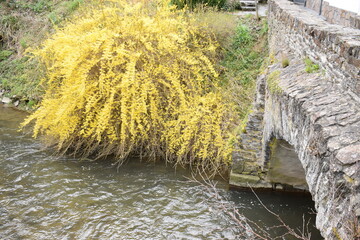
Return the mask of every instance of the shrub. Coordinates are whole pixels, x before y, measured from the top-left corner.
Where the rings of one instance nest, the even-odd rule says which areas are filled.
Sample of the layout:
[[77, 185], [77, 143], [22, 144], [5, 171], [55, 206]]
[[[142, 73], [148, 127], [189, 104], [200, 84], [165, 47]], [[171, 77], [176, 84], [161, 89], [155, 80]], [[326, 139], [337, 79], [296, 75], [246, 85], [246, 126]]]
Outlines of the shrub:
[[232, 150], [228, 133], [228, 129], [231, 123], [229, 107], [223, 100], [221, 94], [216, 91], [218, 74], [214, 67], [217, 45], [211, 34], [204, 32], [192, 22], [193, 20], [185, 15], [183, 11], [177, 11], [166, 2], [159, 2], [152, 3], [140, 2], [131, 5], [122, 0], [112, 0], [106, 4], [90, 10], [75, 19], [45, 42], [42, 48], [32, 52], [44, 62], [47, 68], [46, 92], [38, 110], [27, 119], [23, 125], [34, 121], [34, 137], [43, 134], [55, 142], [59, 151], [63, 152], [67, 151], [87, 157], [92, 156], [96, 158], [112, 154], [121, 162], [130, 154], [136, 154], [153, 159], [161, 157], [175, 164], [196, 166], [198, 170], [216, 170], [229, 163]]
[[240, 1], [234, 0], [226, 0], [223, 6], [222, 5], [222, 10], [231, 12], [232, 11], [238, 10], [242, 8], [241, 7]]

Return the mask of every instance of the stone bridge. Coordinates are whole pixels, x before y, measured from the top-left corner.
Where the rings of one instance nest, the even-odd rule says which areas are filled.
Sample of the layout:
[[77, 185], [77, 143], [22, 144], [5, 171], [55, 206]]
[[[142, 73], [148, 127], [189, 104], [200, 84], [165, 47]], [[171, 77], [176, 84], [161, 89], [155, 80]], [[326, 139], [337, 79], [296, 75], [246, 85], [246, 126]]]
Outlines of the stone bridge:
[[[314, 12], [285, 0], [270, 0], [268, 13], [269, 25], [270, 65], [264, 74], [258, 77], [256, 99], [245, 130], [239, 137], [239, 145], [233, 157], [234, 163], [230, 178], [230, 184], [241, 187], [284, 189], [308, 189], [314, 201], [317, 212], [316, 225], [326, 239], [355, 239], [354, 226], [360, 227], [360, 30], [345, 27], [328, 23]], [[304, 175], [303, 182], [293, 175]]]

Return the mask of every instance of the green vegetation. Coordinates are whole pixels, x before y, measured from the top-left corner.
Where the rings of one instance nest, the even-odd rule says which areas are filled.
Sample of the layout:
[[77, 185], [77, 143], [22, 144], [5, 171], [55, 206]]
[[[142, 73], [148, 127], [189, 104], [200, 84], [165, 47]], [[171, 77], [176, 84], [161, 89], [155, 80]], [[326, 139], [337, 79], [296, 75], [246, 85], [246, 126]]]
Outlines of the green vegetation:
[[282, 67], [285, 68], [289, 66], [290, 62], [288, 58], [283, 58], [282, 61]]
[[244, 119], [251, 109], [254, 94], [255, 90], [256, 78], [260, 74], [262, 65], [268, 53], [267, 48], [267, 24], [266, 20], [259, 21], [258, 22], [254, 16], [245, 16], [247, 17], [241, 18], [231, 42], [230, 46], [225, 46], [224, 53], [224, 57], [222, 61], [222, 65], [224, 70], [223, 79], [223, 84], [226, 89], [226, 94], [232, 101], [236, 101], [236, 109], [239, 114], [241, 119]]
[[55, 25], [59, 25], [67, 18], [73, 14], [84, 0], [70, 0], [66, 1], [50, 0], [10, 0], [8, 1], [0, 1], [0, 88], [5, 89], [7, 95], [11, 96], [16, 95], [27, 101], [36, 102], [41, 98], [43, 91], [39, 86], [40, 80], [44, 77], [43, 68], [36, 59], [29, 58], [25, 53], [26, 49], [30, 47], [37, 47], [53, 30]]
[[5, 60], [13, 54], [13, 51], [7, 50], [4, 50], [0, 51], [0, 61], [1, 61]]
[[304, 59], [305, 65], [306, 65], [305, 70], [308, 73], [313, 73], [319, 71], [319, 65], [312, 62], [310, 58], [309, 59], [308, 57]]
[[240, 10], [241, 8], [241, 6], [240, 1], [236, 0], [226, 0], [222, 8], [222, 10], [231, 12], [236, 10]]
[[22, 57], [17, 59], [16, 58], [9, 61], [0, 61], [0, 86], [4, 89], [9, 90], [8, 95], [11, 96], [15, 95], [19, 96], [24, 100], [31, 99], [35, 101], [38, 101], [42, 93], [42, 91], [39, 85], [39, 79], [43, 78], [43, 70], [42, 68], [35, 59], [30, 59], [26, 57]]
[[276, 70], [272, 72], [268, 75], [267, 81], [268, 89], [269, 89], [271, 93], [275, 94], [279, 94], [283, 92], [283, 91], [279, 85], [280, 77], [280, 70]]

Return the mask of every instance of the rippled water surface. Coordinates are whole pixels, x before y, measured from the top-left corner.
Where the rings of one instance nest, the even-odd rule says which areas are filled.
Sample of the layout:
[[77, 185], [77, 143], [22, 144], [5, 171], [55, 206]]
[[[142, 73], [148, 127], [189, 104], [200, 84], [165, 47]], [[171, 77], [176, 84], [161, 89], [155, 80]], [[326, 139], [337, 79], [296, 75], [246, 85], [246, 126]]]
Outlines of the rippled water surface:
[[[221, 212], [216, 210], [218, 205], [202, 187], [195, 183], [189, 182], [186, 177], [190, 176], [189, 172], [182, 170], [174, 170], [161, 164], [140, 163], [135, 159], [118, 169], [108, 161], [88, 162], [70, 158], [56, 158], [48, 151], [42, 151], [40, 143], [17, 131], [19, 123], [26, 116], [20, 112], [0, 106], [0, 239], [236, 239], [240, 229]], [[310, 214], [312, 203], [308, 197], [290, 196], [281, 196], [273, 194], [261, 194], [260, 197], [269, 208], [278, 213], [294, 227], [301, 227], [303, 215], [316, 217]], [[219, 182], [219, 192], [243, 213], [265, 228], [278, 224], [272, 216], [263, 209], [252, 193], [246, 192], [227, 191], [226, 182]], [[313, 233], [314, 239], [320, 239], [318, 233]]]

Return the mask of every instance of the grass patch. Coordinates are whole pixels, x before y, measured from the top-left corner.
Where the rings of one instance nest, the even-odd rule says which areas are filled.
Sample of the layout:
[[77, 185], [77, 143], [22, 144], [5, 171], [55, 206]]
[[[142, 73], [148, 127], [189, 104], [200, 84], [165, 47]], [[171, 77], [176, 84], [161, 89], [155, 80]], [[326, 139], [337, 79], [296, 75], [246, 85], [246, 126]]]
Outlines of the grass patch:
[[60, 26], [69, 16], [73, 15], [76, 10], [83, 2], [83, 0], [70, 0], [66, 1], [50, 0], [35, 0], [31, 1], [23, 0], [18, 1], [0, 1], [0, 87], [6, 90], [8, 95], [16, 95], [20, 96], [24, 99], [30, 98], [36, 101], [41, 98], [43, 92], [38, 85], [44, 74], [42, 72], [43, 69], [36, 60], [30, 59], [26, 56], [25, 51], [28, 48], [37, 48], [46, 37], [54, 31], [54, 25]]
[[304, 62], [306, 66], [305, 67], [305, 71], [308, 73], [312, 73], [320, 71], [318, 70], [320, 69], [318, 64], [313, 63], [313, 61], [309, 58], [308, 57], [304, 59]]
[[7, 50], [4, 50], [0, 51], [0, 61], [1, 61], [5, 60], [13, 54], [13, 51]]
[[[191, 17], [195, 19], [196, 23], [200, 26], [203, 27], [205, 31], [209, 31], [215, 34], [216, 39], [219, 43], [220, 47], [219, 49], [221, 52], [223, 54], [224, 50], [229, 48], [233, 40], [233, 36], [234, 36], [239, 19], [238, 17], [223, 11], [217, 11], [216, 9], [202, 6], [198, 6], [191, 14]], [[222, 54], [219, 58], [223, 58]]]
[[275, 70], [268, 75], [267, 79], [267, 83], [268, 89], [269, 89], [271, 93], [275, 94], [279, 94], [283, 92], [283, 91], [279, 85], [280, 77], [280, 72], [279, 70]]
[[240, 19], [231, 43], [224, 51], [224, 58], [221, 64], [224, 68], [223, 81], [227, 94], [231, 101], [235, 101], [237, 106], [237, 110], [241, 119], [244, 119], [251, 109], [251, 106], [255, 91], [256, 80], [261, 71], [261, 67], [268, 53], [267, 46], [267, 24], [265, 19], [260, 21], [256, 20], [255, 16], [248, 16]]
[[41, 65], [34, 59], [30, 59], [26, 57], [15, 59], [8, 59], [4, 61], [0, 61], [0, 88], [7, 90], [9, 95], [16, 95], [24, 99], [30, 99], [39, 100], [43, 92], [39, 86], [39, 81], [43, 76], [43, 70]]

